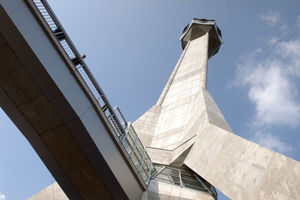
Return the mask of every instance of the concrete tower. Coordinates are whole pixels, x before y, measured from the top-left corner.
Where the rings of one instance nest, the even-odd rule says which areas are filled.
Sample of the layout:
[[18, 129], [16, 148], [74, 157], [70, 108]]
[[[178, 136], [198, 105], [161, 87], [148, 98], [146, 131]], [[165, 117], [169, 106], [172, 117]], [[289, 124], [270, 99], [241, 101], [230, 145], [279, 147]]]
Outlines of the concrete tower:
[[202, 177], [232, 199], [250, 200], [281, 199], [300, 199], [300, 163], [287, 157], [244, 139], [234, 134], [206, 88], [207, 80], [207, 60], [217, 52], [222, 42], [221, 33], [214, 20], [193, 19], [191, 23], [185, 27], [181, 39], [183, 52], [161, 95], [156, 104], [132, 124], [146, 147], [150, 157], [154, 163], [167, 166], [190, 169]]

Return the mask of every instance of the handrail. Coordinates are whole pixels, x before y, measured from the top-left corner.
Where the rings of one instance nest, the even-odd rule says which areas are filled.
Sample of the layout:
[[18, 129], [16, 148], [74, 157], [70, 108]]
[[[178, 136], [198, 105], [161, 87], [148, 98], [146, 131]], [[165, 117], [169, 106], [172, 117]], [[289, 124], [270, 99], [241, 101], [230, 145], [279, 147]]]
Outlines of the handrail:
[[[146, 150], [146, 149], [141, 142], [131, 123], [129, 122], [127, 128], [128, 126], [126, 133], [122, 139], [121, 138], [122, 143], [127, 150], [127, 151], [129, 155], [130, 159], [134, 160], [133, 157], [136, 159], [139, 157], [135, 157], [138, 154], [142, 155], [136, 164], [135, 162], [135, 166], [138, 171], [142, 176], [147, 186], [151, 178], [151, 174], [155, 171], [155, 167], [152, 166], [152, 162]], [[148, 168], [148, 170], [144, 176], [142, 174], [141, 169], [143, 168]], [[150, 163], [147, 164], [146, 160], [150, 159]], [[142, 152], [140, 152], [139, 147], [142, 147]], [[132, 141], [133, 144], [131, 146], [131, 142], [128, 141]], [[131, 148], [126, 148], [126, 147], [130, 147]]]
[[[125, 139], [128, 135], [129, 128], [133, 131], [137, 141], [139, 146], [140, 144], [144, 150], [145, 157], [150, 160], [149, 166], [145, 163], [144, 154], [139, 166], [138, 168], [135, 164], [137, 173], [139, 173], [147, 186], [149, 184], [151, 172], [154, 168], [152, 167], [152, 163], [149, 156], [145, 150], [145, 147], [141, 143], [135, 131], [131, 125], [127, 123], [123, 115], [118, 107], [112, 108], [102, 89], [100, 87], [76, 48], [60, 23], [52, 10], [46, 0], [26, 0], [31, 6], [35, 6], [35, 12], [38, 12], [40, 20], [44, 20], [46, 22], [45, 26], [48, 26], [55, 37], [62, 48], [64, 52], [67, 56], [70, 62], [70, 64], [73, 63], [73, 68], [78, 72], [80, 76], [83, 80], [86, 88], [99, 105], [105, 116], [110, 124], [114, 130], [120, 142], [126, 150]], [[146, 176], [140, 172], [141, 168], [146, 165], [149, 169]], [[132, 160], [131, 155], [136, 152], [135, 147], [133, 147], [133, 151], [127, 156]], [[122, 124], [120, 121], [121, 118]]]
[[119, 137], [125, 133], [125, 132], [119, 120], [116, 116], [111, 106], [104, 93], [90, 71], [88, 67], [82, 58], [80, 54], [71, 40], [61, 24], [47, 2], [48, 1], [42, 0], [31, 0], [34, 4], [57, 39], [68, 56], [85, 82], [88, 88], [94, 96], [101, 107], [106, 116], [110, 120], [108, 120], [115, 130], [116, 130]]
[[218, 194], [217, 194], [215, 189], [211, 184], [206, 181], [200, 176], [198, 175], [188, 168], [178, 168], [170, 166], [162, 165], [157, 164], [158, 168], [159, 168], [157, 172], [153, 174], [152, 179], [154, 180], [158, 180], [172, 184], [177, 185], [181, 187], [185, 187], [202, 191], [207, 192], [213, 196], [215, 200], [217, 200], [217, 198]]

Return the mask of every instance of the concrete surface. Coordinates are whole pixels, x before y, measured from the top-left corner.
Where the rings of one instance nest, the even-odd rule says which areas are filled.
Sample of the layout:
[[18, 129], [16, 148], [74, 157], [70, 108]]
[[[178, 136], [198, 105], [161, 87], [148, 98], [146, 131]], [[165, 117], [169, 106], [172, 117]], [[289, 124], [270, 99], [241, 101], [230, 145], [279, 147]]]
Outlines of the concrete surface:
[[54, 183], [32, 197], [27, 200], [68, 200], [68, 198], [63, 191], [60, 186], [56, 183]]
[[141, 200], [214, 200], [214, 198], [208, 193], [197, 190], [181, 187], [179, 186], [166, 183], [153, 180], [152, 180], [149, 185], [147, 191], [145, 191]]

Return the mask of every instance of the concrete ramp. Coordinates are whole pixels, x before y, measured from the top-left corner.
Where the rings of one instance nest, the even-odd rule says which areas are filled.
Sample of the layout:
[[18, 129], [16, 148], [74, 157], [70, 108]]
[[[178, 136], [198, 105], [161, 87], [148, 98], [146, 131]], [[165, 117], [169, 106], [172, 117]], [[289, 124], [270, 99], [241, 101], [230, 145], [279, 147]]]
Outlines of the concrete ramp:
[[146, 181], [150, 175], [142, 177], [136, 163], [133, 162], [120, 139], [124, 134], [125, 127], [119, 121], [101, 89], [92, 76], [83, 60], [47, 4], [46, 2], [38, 0], [0, 0], [0, 84], [0, 106], [7, 114], [28, 140], [59, 184], [69, 199], [140, 199], [146, 187]]

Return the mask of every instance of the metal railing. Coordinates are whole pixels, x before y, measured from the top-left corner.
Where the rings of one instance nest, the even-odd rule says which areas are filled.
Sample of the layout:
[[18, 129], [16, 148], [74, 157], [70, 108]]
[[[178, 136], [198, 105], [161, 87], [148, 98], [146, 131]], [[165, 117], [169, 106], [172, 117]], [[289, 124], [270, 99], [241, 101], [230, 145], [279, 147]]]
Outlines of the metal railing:
[[148, 184], [151, 176], [151, 173], [155, 171], [155, 169], [152, 165], [150, 158], [147, 153], [140, 140], [131, 125], [127, 123], [119, 108], [117, 107], [113, 109], [112, 108], [104, 93], [98, 84], [88, 68], [86, 64], [79, 53], [62, 26], [47, 2], [48, 1], [42, 0], [26, 0], [34, 3], [30, 6], [35, 6], [43, 20], [48, 26], [70, 61], [72, 62], [76, 70], [80, 75], [88, 89], [100, 106], [106, 117], [108, 121], [114, 130], [120, 142], [123, 146], [136, 167], [136, 169], [141, 176], [145, 183]]
[[126, 133], [121, 139], [122, 144], [126, 150], [129, 155], [130, 158], [133, 162], [136, 168], [146, 184], [147, 186], [151, 178], [151, 175], [155, 172], [155, 168], [152, 163], [150, 158], [146, 150], [142, 144], [134, 129], [131, 124], [130, 122], [127, 127], [127, 129]]
[[209, 193], [210, 193], [216, 200], [218, 195], [214, 187], [202, 178], [196, 174], [192, 171], [187, 169], [178, 168], [162, 165], [154, 164], [157, 169], [156, 173], [154, 173], [152, 178], [155, 180], [161, 181], [167, 183], [180, 186], [180, 187], [184, 187], [192, 189], [198, 190]]
[[53, 12], [46, 0], [32, 0], [32, 1], [55, 36], [61, 46], [64, 50], [68, 57], [72, 62], [83, 79], [87, 87], [96, 99], [99, 104], [104, 112], [110, 123], [113, 127], [119, 136], [125, 133], [119, 120], [116, 116], [104, 93], [96, 81], [88, 68], [86, 64], [77, 50], [69, 37]]

